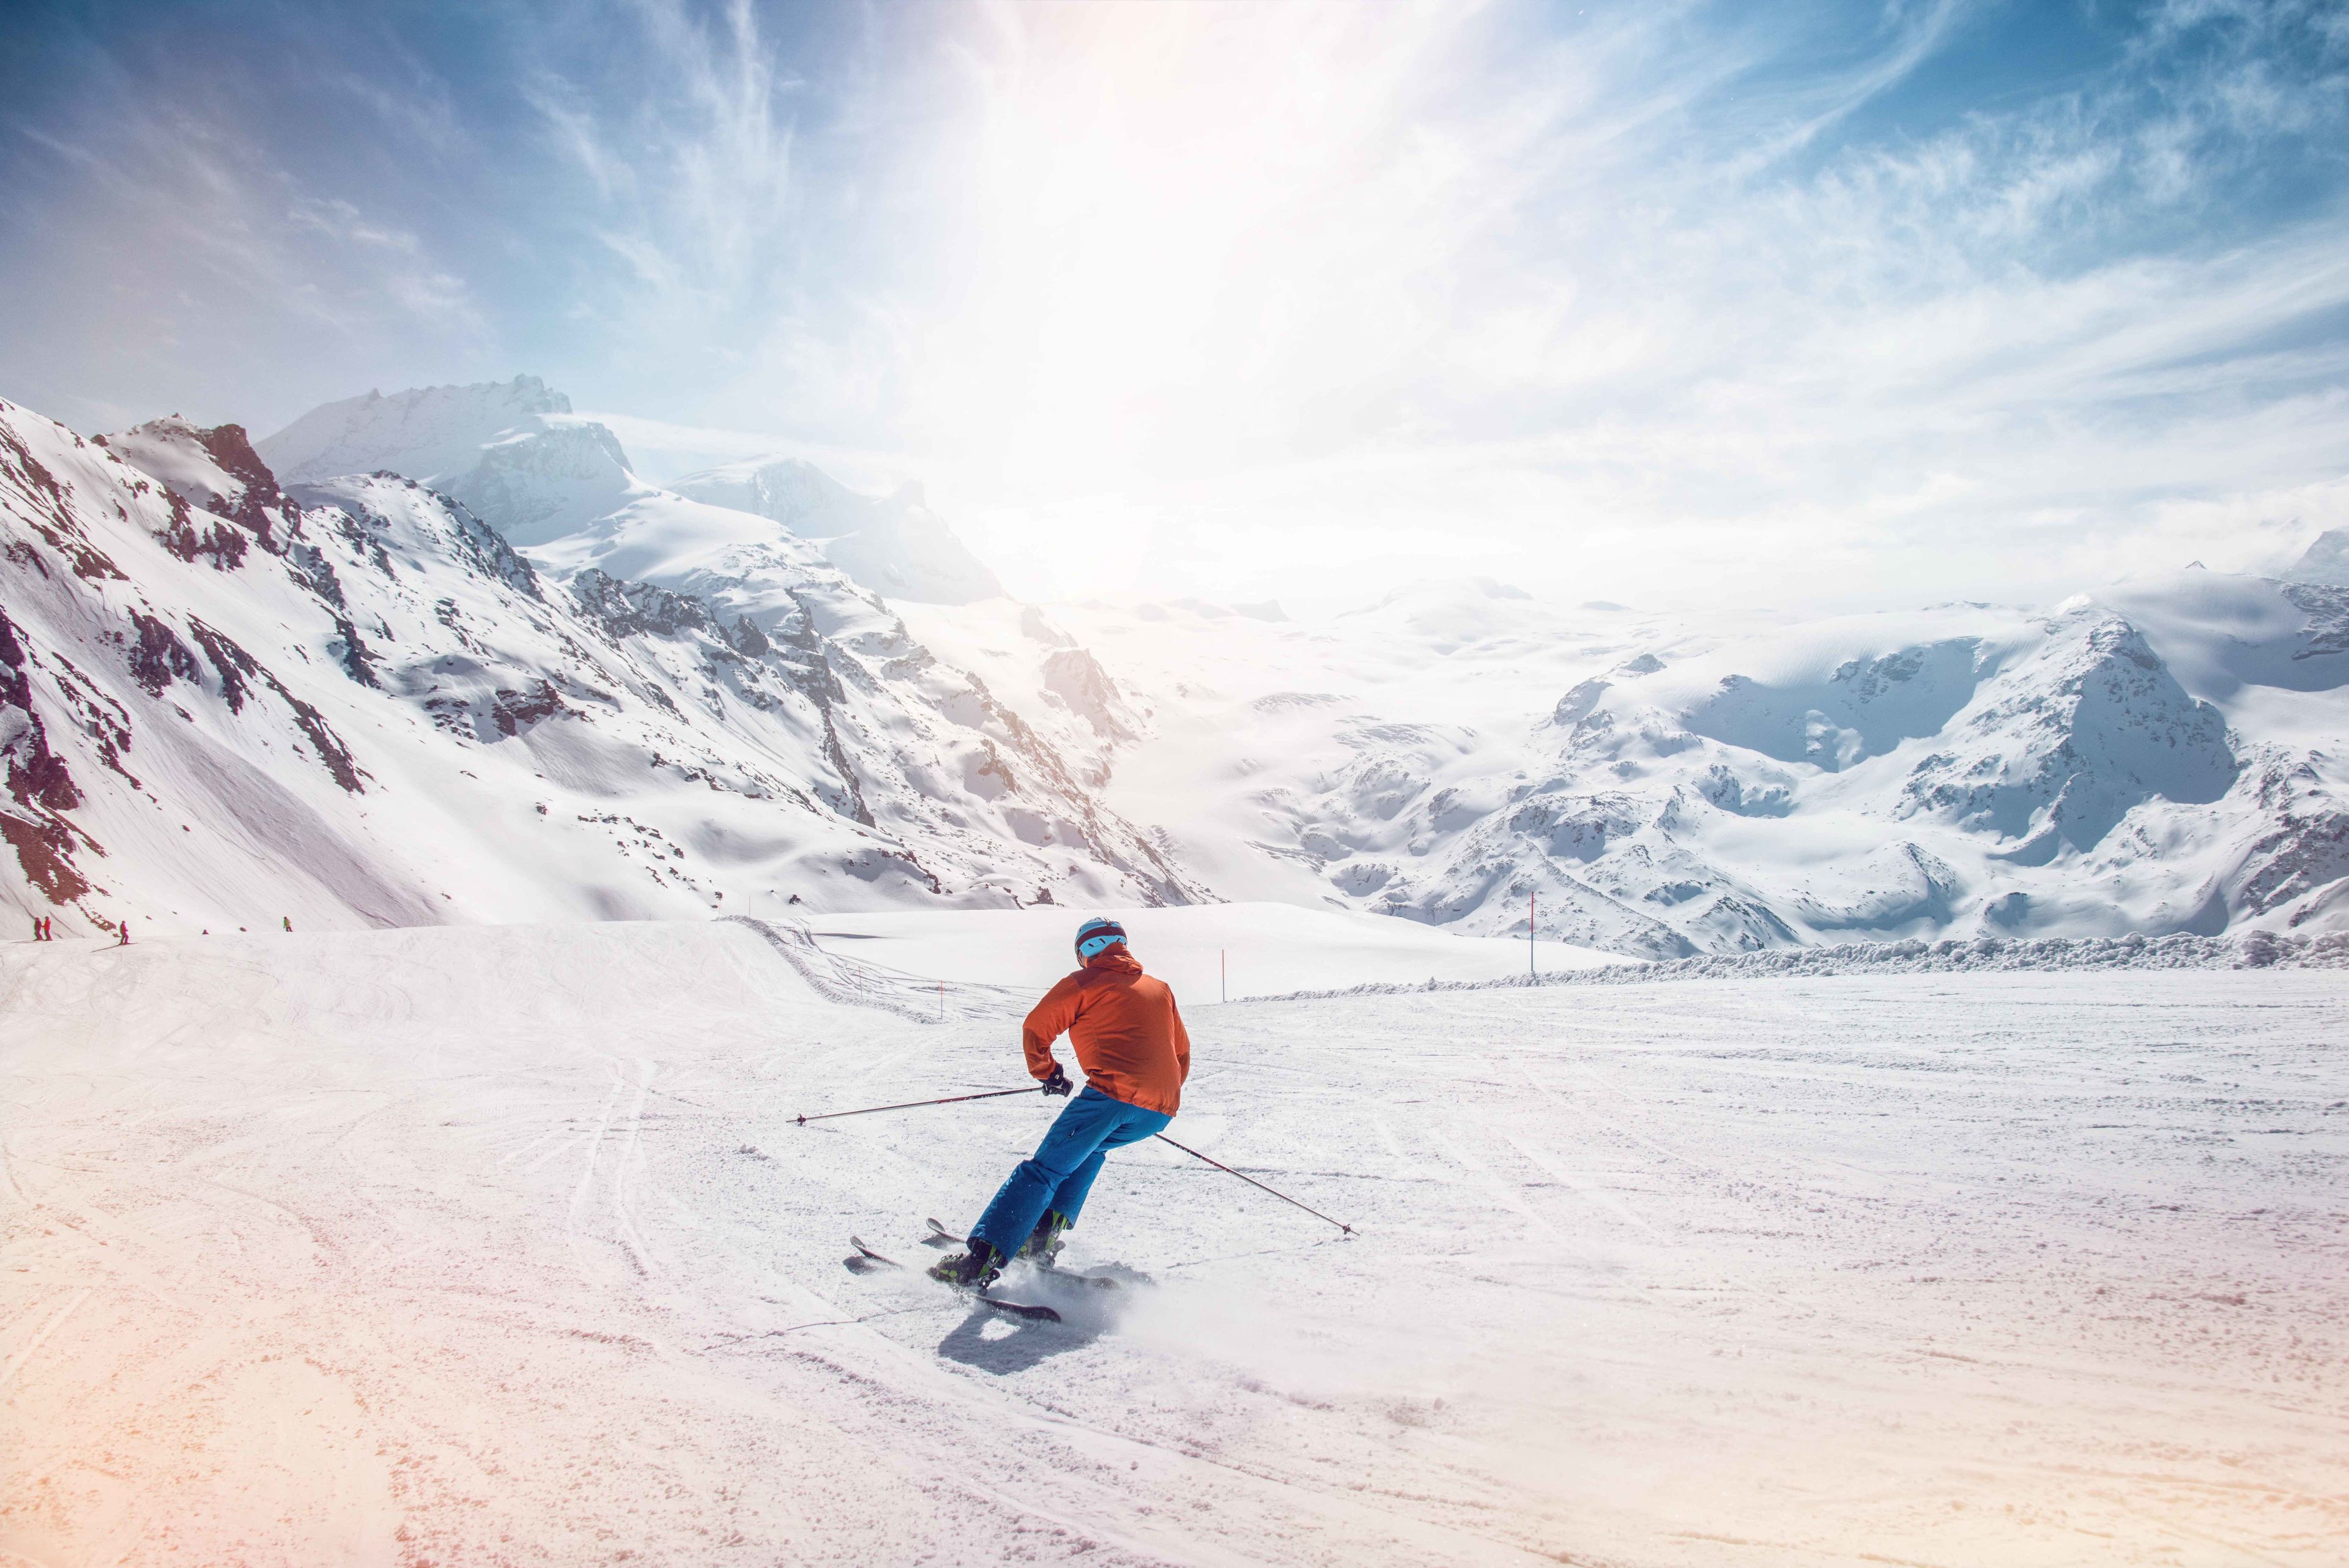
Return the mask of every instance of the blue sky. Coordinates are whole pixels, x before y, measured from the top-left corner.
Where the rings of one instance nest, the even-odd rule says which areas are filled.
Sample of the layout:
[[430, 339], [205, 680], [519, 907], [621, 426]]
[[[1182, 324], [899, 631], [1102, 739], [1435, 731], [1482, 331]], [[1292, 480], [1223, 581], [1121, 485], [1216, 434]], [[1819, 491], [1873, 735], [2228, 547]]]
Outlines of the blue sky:
[[1434, 573], [1483, 572], [1575, 598], [1824, 605], [2060, 595], [2136, 569], [2272, 565], [2349, 508], [2349, 21], [2339, 5], [2226, 1], [1723, 5], [972, 5], [20, 4], [0, 50], [0, 393], [90, 431], [173, 410], [268, 431], [316, 402], [365, 389], [539, 373], [611, 422], [655, 474], [761, 451], [794, 451], [871, 487], [918, 477], [941, 512], [1027, 594], [1360, 595]]

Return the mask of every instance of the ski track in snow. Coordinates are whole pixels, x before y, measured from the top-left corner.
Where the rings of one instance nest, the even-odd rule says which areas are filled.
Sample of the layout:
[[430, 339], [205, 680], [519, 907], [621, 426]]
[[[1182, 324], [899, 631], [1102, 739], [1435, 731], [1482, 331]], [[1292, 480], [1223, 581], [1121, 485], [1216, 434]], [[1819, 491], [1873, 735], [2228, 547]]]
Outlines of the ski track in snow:
[[399, 931], [0, 950], [0, 1560], [30, 1563], [982, 1563], [1789, 1564], [2337, 1563], [2349, 1554], [2349, 980], [2326, 972], [2017, 972], [1791, 978], [1189, 1005], [1198, 1064], [1176, 1137], [1364, 1230], [1353, 1241], [1160, 1145], [1114, 1156], [1066, 1261], [1127, 1276], [1114, 1293], [1011, 1275], [1009, 1294], [1058, 1305], [1064, 1325], [1009, 1321], [910, 1273], [853, 1264], [849, 1232], [916, 1264], [925, 1214], [964, 1226], [1058, 1106], [1017, 1099], [792, 1127], [794, 1114], [1018, 1085], [1016, 1030], [984, 988], [947, 986], [948, 1020], [916, 1025], [903, 979], [736, 921]]

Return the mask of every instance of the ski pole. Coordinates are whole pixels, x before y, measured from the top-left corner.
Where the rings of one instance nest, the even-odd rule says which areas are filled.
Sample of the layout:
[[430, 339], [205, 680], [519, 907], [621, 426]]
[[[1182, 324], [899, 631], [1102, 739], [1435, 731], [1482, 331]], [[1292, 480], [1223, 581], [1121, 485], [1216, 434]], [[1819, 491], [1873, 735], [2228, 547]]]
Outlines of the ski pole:
[[1040, 1092], [1041, 1085], [1025, 1088], [989, 1092], [878, 1106], [812, 1116], [801, 1115], [794, 1118], [797, 1125], [838, 1117], [989, 1098]]
[[1339, 1228], [1349, 1236], [1360, 1234], [1353, 1227], [1334, 1220], [1245, 1174], [1160, 1134], [1153, 1135], [1183, 1152], [1202, 1160], [1206, 1163], [1236, 1177]]

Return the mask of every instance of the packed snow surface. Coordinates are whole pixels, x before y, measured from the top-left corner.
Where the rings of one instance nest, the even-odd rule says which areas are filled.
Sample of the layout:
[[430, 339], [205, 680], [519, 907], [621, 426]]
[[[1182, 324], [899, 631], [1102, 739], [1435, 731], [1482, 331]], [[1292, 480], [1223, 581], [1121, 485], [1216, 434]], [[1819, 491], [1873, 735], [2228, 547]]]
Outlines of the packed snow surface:
[[963, 1226], [1055, 1108], [1027, 1097], [796, 1126], [793, 1116], [1019, 1084], [1010, 1023], [950, 982], [945, 1024], [891, 1003], [902, 983], [785, 926], [722, 922], [409, 929], [1, 948], [0, 1555], [25, 1563], [830, 1563], [1859, 1564], [2340, 1563], [2349, 1533], [2348, 992], [2338, 973], [2006, 973], [1716, 981], [1186, 1005], [1197, 1061], [1174, 1137], [1361, 1229], [1354, 1240], [1159, 1143], [1113, 1156], [1065, 1262], [1124, 1283], [1108, 1292], [1012, 1274], [1009, 1290], [1063, 1308], [1060, 1326], [1004, 1319], [908, 1273], [856, 1265], [847, 1235], [916, 1262], [925, 1215]]
[[[1526, 975], [1531, 963], [1552, 973], [1626, 963], [1611, 955], [1544, 940], [1530, 956], [1524, 939], [1475, 939], [1358, 911], [1309, 909], [1272, 902], [1112, 910], [1151, 970], [1175, 986], [1179, 995], [1209, 1002], [1225, 993], [1239, 998], [1392, 981], [1397, 974], [1450, 982]], [[1073, 967], [1072, 939], [1080, 921], [1100, 911], [1033, 906], [1017, 911], [895, 912], [811, 917], [814, 940], [825, 950], [901, 972], [974, 984], [1013, 985], [1039, 992]]]

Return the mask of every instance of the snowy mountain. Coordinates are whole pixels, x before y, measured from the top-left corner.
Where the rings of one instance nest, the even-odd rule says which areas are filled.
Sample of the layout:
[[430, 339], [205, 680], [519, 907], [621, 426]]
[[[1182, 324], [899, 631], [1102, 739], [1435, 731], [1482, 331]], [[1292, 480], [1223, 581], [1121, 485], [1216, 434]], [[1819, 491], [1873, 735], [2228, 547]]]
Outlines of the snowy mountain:
[[20, 908], [105, 929], [129, 917], [191, 931], [290, 918], [309, 924], [677, 915], [740, 905], [753, 891], [826, 909], [1009, 902], [1056, 888], [1064, 900], [1185, 902], [1206, 890], [1164, 857], [1150, 836], [1097, 805], [1072, 763], [978, 681], [934, 658], [887, 608], [803, 545], [781, 552], [756, 607], [735, 607], [586, 567], [559, 578], [541, 572], [460, 503], [390, 472], [324, 478], [284, 489], [236, 426], [202, 430], [172, 419], [95, 441], [0, 402], [0, 728], [10, 799], [1, 813]]
[[410, 389], [387, 397], [377, 391], [316, 408], [279, 431], [254, 443], [259, 456], [287, 483], [311, 481], [387, 469], [444, 490], [454, 488], [479, 464], [484, 447], [512, 436], [543, 433], [553, 428], [549, 418], [572, 414], [571, 401], [533, 376], [517, 376], [512, 382]]
[[[1120, 761], [1108, 799], [1168, 826], [1185, 861], [1228, 896], [1326, 901], [1486, 934], [1526, 931], [1530, 914], [1545, 937], [1655, 959], [1866, 939], [2349, 929], [2349, 590], [2194, 571], [2084, 597], [2045, 614], [1977, 605], [1799, 624], [1698, 630], [1611, 606], [1551, 607], [1492, 584], [1431, 584], [1322, 626], [1264, 623], [1216, 606], [1062, 607], [1053, 612], [1156, 720]], [[908, 609], [916, 632], [1006, 691], [1033, 691], [1050, 655], [997, 606]]]
[[822, 543], [826, 556], [855, 580], [894, 598], [953, 605], [1001, 597], [1004, 590], [992, 571], [976, 558], [925, 504], [920, 487], [909, 484], [885, 499], [853, 492], [809, 463], [792, 458], [767, 458], [711, 469], [678, 479], [668, 488], [688, 499], [751, 514], [780, 523], [795, 537]]
[[707, 471], [664, 488], [637, 478], [618, 440], [605, 426], [574, 417], [569, 399], [533, 376], [512, 381], [379, 393], [321, 406], [257, 444], [259, 454], [290, 484], [356, 472], [395, 472], [450, 494], [524, 550], [562, 544], [562, 563], [700, 591], [724, 582], [760, 597], [759, 579], [780, 562], [784, 577], [809, 559], [828, 559], [854, 582], [895, 598], [958, 603], [1001, 595], [1001, 586], [909, 486], [889, 498], [864, 496], [795, 459], [768, 459]]
[[[1689, 623], [1604, 603], [1558, 607], [1491, 580], [1420, 584], [1351, 615], [1293, 622], [1266, 605], [1026, 606], [1009, 601], [910, 492], [879, 502], [790, 461], [733, 464], [663, 489], [635, 479], [616, 440], [531, 379], [331, 404], [254, 449], [238, 430], [163, 419], [97, 442], [7, 409], [0, 729], [13, 803], [2, 816], [28, 909], [67, 904], [100, 925], [138, 909], [201, 924], [272, 911], [382, 922], [700, 910], [771, 888], [829, 910], [1073, 898], [1164, 904], [1211, 897], [1332, 905], [1488, 936], [1517, 932], [1647, 959], [1900, 939], [2349, 929], [2349, 600], [2337, 535], [2320, 539], [2285, 580], [2193, 571], [2127, 582], [2046, 610], [1971, 604], [1804, 622], [1765, 614]], [[330, 469], [394, 456], [426, 473]]]
[[2349, 528], [2335, 528], [2323, 533], [2313, 542], [2286, 575], [2287, 580], [2298, 583], [2337, 587], [2349, 587]]

